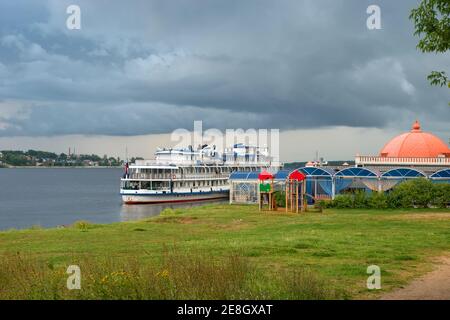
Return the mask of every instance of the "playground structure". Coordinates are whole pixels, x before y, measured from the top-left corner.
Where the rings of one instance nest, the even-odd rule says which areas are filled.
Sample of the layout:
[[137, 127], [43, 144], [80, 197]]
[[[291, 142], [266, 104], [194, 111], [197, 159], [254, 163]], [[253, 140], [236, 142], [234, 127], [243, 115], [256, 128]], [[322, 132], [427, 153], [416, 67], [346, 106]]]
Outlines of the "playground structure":
[[268, 210], [272, 211], [276, 209], [276, 205], [274, 197], [274, 175], [268, 172], [264, 171], [258, 175], [259, 187], [258, 197], [259, 211], [263, 210], [264, 206], [265, 200], [267, 200]]
[[290, 173], [286, 180], [285, 187], [285, 198], [286, 196], [285, 204], [285, 208], [286, 212], [292, 212], [299, 213], [299, 204], [301, 212], [306, 211], [306, 205], [307, 203], [305, 198], [306, 196], [306, 191], [305, 182], [306, 176], [297, 170]]
[[[229, 200], [230, 204], [236, 203], [243, 204], [257, 204], [261, 202], [261, 207], [269, 207], [271, 210], [276, 208], [276, 198], [275, 193], [279, 192], [283, 193], [288, 207], [287, 211], [297, 212], [296, 203], [298, 203], [298, 211], [305, 210], [306, 206], [312, 204], [316, 201], [331, 198], [321, 185], [326, 184], [327, 187], [329, 180], [321, 175], [314, 174], [311, 176], [299, 169], [296, 170], [281, 170], [262, 179], [259, 179], [260, 172], [235, 172], [231, 174], [229, 179], [230, 191], [230, 195]], [[269, 206], [269, 196], [274, 205]], [[298, 202], [294, 201], [298, 196]]]
[[[297, 170], [295, 170], [288, 175], [287, 175], [284, 182], [285, 200], [285, 211], [298, 213], [300, 211], [306, 211], [306, 189], [305, 184], [306, 176]], [[278, 211], [276, 200], [274, 196], [275, 189], [274, 184], [275, 176], [269, 172], [263, 171], [258, 176], [258, 187], [259, 185], [258, 200], [259, 210], [261, 211], [265, 209], [265, 205], [267, 204], [267, 210], [272, 211]]]

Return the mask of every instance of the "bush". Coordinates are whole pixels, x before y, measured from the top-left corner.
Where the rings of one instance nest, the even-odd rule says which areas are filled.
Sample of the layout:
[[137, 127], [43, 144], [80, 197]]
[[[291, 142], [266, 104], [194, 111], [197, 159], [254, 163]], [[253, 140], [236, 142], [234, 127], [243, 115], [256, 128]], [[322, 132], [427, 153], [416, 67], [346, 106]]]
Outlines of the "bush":
[[368, 206], [368, 200], [366, 194], [366, 192], [362, 190], [358, 190], [354, 195], [352, 201], [353, 199], [352, 207], [355, 208], [367, 208]]
[[430, 206], [445, 208], [450, 204], [450, 183], [433, 183], [432, 181], [422, 178], [401, 182], [388, 193], [372, 192], [369, 194], [360, 190], [354, 194], [347, 194], [337, 195], [333, 201], [321, 202], [322, 208], [371, 208], [375, 209], [398, 208], [426, 208]]
[[274, 192], [274, 198], [277, 206], [280, 207], [286, 207], [286, 193], [283, 191], [278, 191]]
[[412, 208], [417, 207], [426, 208], [432, 201], [435, 196], [435, 186], [432, 181], [425, 179], [421, 178], [402, 182], [398, 185], [389, 193], [388, 200], [389, 206], [393, 208]]
[[434, 185], [434, 196], [432, 200], [432, 205], [435, 206], [439, 208], [446, 208], [450, 203], [450, 184], [448, 183], [437, 183], [435, 184]]
[[344, 195], [337, 195], [333, 201], [333, 207], [341, 209], [346, 208], [352, 208], [353, 206], [353, 200], [351, 195], [347, 194], [342, 194]]
[[334, 203], [333, 200], [319, 200], [317, 204], [318, 204], [318, 206], [324, 209], [327, 208], [332, 208], [334, 207]]
[[384, 209], [388, 208], [388, 202], [387, 195], [384, 193], [375, 192], [371, 192], [368, 198], [367, 199], [367, 205], [369, 208], [378, 209]]

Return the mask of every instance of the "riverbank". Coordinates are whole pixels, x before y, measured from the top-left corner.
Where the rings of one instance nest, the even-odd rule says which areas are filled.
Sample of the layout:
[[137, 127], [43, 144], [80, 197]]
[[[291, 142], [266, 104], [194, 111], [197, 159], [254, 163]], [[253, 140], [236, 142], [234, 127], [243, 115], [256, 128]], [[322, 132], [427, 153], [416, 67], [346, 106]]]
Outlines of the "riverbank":
[[[432, 259], [450, 250], [450, 209], [400, 210], [347, 210], [329, 209], [321, 213], [294, 214], [261, 212], [254, 206], [208, 205], [189, 209], [165, 210], [161, 216], [137, 222], [126, 222], [101, 225], [79, 222], [68, 228], [13, 230], [0, 233], [0, 253], [2, 257], [0, 267], [0, 298], [25, 298], [36, 297], [53, 299], [90, 298], [213, 298], [257, 298], [308, 299], [351, 298], [376, 299], [384, 294], [404, 285], [432, 268]], [[83, 280], [83, 290], [68, 291], [65, 287], [67, 265], [80, 264]], [[381, 269], [381, 290], [368, 290], [366, 285], [368, 265], [378, 265]]]

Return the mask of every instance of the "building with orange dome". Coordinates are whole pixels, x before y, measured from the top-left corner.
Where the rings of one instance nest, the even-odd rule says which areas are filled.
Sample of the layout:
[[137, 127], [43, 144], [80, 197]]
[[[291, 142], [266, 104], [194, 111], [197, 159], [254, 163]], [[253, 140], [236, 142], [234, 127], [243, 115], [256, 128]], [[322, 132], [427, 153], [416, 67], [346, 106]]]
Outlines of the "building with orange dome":
[[[450, 183], [450, 150], [446, 143], [431, 133], [422, 131], [420, 123], [416, 121], [409, 132], [398, 135], [385, 144], [378, 155], [371, 156], [355, 155], [355, 166], [351, 166], [347, 163], [336, 166], [321, 161], [309, 162], [303, 167], [295, 169], [305, 176], [305, 190], [308, 197], [308, 203], [323, 199], [334, 199], [338, 194], [354, 190], [364, 190], [368, 192], [383, 192], [391, 190], [398, 184], [408, 179], [422, 178], [429, 179], [434, 183]], [[230, 202], [256, 203], [257, 195], [257, 172], [237, 172], [230, 175]], [[276, 172], [275, 179], [279, 185], [285, 183], [286, 177], [292, 173], [292, 169]]]
[[390, 140], [381, 150], [378, 156], [365, 156], [357, 155], [355, 158], [355, 164], [359, 167], [373, 167], [382, 172], [393, 167], [406, 167], [418, 169], [428, 173], [436, 172], [444, 167], [450, 168], [450, 150], [446, 143], [436, 136], [431, 133], [422, 131], [420, 123], [416, 120], [410, 131], [399, 135]]
[[415, 120], [410, 131], [401, 134], [388, 141], [376, 156], [355, 155], [355, 166], [343, 165], [335, 166], [319, 163], [308, 162], [305, 167], [296, 169], [306, 175], [307, 193], [312, 195], [315, 200], [325, 197], [334, 198], [338, 194], [350, 189], [359, 189], [382, 192], [391, 190], [399, 183], [407, 179], [425, 178], [437, 183], [450, 183], [450, 150], [447, 144], [438, 137], [431, 133], [423, 131], [419, 122]]

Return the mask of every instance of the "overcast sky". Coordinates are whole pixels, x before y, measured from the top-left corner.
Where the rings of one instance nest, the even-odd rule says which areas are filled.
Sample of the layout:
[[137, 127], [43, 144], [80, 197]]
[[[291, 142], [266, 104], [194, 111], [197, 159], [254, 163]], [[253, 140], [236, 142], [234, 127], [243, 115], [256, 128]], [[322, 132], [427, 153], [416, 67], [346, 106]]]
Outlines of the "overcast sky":
[[[413, 36], [413, 25], [408, 19], [409, 11], [418, 4], [416, 0], [393, 1], [389, 0], [178, 0], [139, 1], [73, 0], [16, 0], [0, 2], [0, 149], [41, 148], [61, 152], [76, 146], [80, 152], [106, 153], [123, 156], [126, 145], [133, 155], [151, 156], [154, 147], [170, 142], [167, 134], [177, 128], [192, 129], [194, 120], [202, 120], [204, 128], [278, 128], [282, 130], [281, 156], [283, 161], [311, 159], [317, 150], [329, 159], [351, 159], [356, 152], [376, 154], [387, 139], [410, 128], [413, 121], [419, 118], [425, 131], [432, 131], [447, 142], [450, 131], [449, 89], [428, 86], [426, 76], [432, 70], [449, 70], [450, 55], [422, 54], [416, 50], [417, 38]], [[374, 3], [381, 7], [382, 30], [367, 30], [367, 6]], [[81, 30], [68, 30], [66, 9], [72, 3], [81, 7]]]

